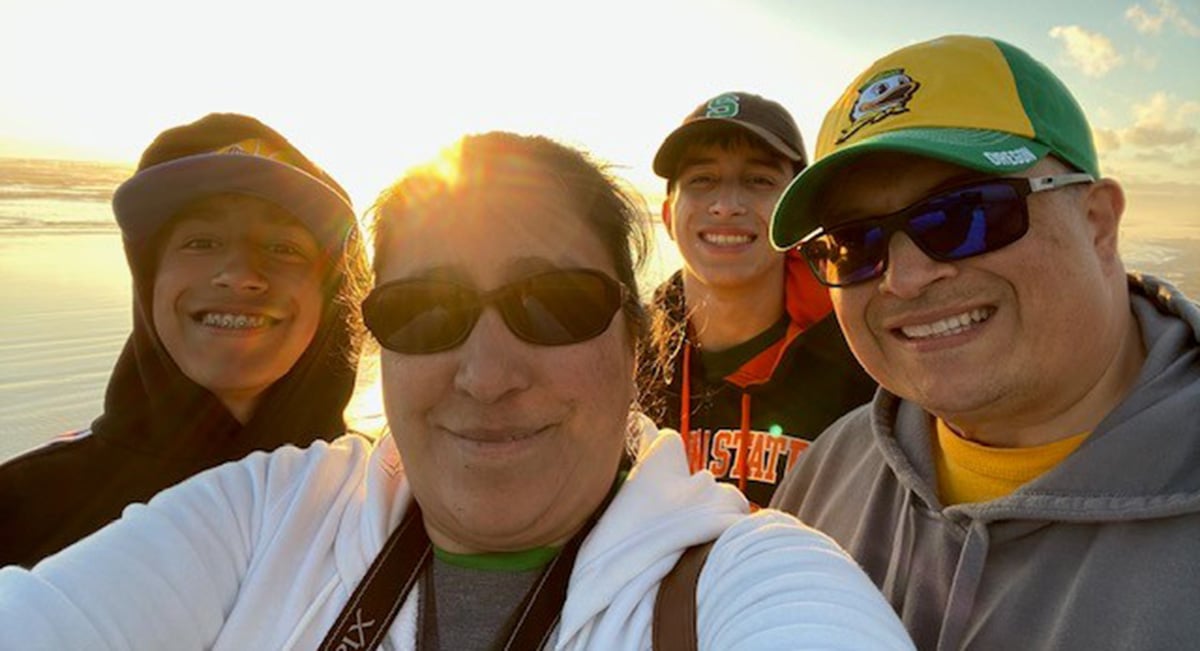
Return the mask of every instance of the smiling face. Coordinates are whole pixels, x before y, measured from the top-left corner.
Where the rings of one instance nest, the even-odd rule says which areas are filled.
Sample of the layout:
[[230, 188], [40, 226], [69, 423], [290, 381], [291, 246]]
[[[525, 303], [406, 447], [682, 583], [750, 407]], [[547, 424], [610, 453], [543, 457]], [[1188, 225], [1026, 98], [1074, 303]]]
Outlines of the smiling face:
[[154, 284], [153, 317], [155, 330], [169, 354], [185, 375], [217, 396], [241, 422], [247, 422], [261, 393], [290, 370], [313, 339], [321, 317], [323, 263], [318, 245], [308, 230], [276, 205], [256, 198], [239, 195], [213, 195], [189, 205], [173, 218], [164, 239]]
[[[540, 346], [521, 341], [509, 330], [495, 308], [486, 308], [465, 341], [454, 349], [430, 354], [403, 354], [382, 350], [382, 372], [387, 418], [432, 541], [448, 551], [469, 552], [518, 550], [563, 543], [596, 509], [611, 487], [624, 445], [626, 419], [633, 396], [633, 353], [623, 314], [619, 312], [602, 334], [584, 342], [559, 346]], [[377, 282], [434, 277], [452, 279], [484, 292], [546, 270], [577, 267], [596, 269], [616, 279], [614, 261], [564, 192], [562, 183], [540, 171], [534, 163], [511, 160], [512, 168], [492, 170], [486, 178], [454, 190], [454, 201], [434, 202], [394, 221]]]
[[[921, 252], [904, 233], [890, 240], [888, 267], [883, 277], [831, 292], [838, 318], [856, 356], [873, 377], [887, 389], [954, 423], [1013, 429], [1057, 417], [1079, 403], [1102, 384], [1127, 382], [1138, 366], [1116, 360], [1126, 349], [1130, 320], [1121, 265], [1116, 253], [1116, 231], [1120, 210], [1110, 215], [1101, 199], [1120, 195], [1108, 181], [1088, 186], [1035, 194], [1027, 198], [1031, 224], [1025, 237], [997, 251], [954, 262], [936, 262]], [[844, 169], [821, 198], [821, 222], [827, 226], [896, 212], [946, 188], [981, 176], [959, 167], [925, 158], [898, 154], [872, 154]], [[1021, 174], [1037, 176], [1062, 173], [1067, 168], [1050, 158]]]
[[782, 283], [784, 255], [771, 247], [768, 236], [770, 219], [775, 203], [792, 177], [792, 162], [742, 139], [726, 146], [720, 144], [694, 145], [685, 151], [663, 211], [664, 222], [684, 261], [685, 279], [716, 290], [734, 291], [748, 287], [760, 286], [765, 282]]

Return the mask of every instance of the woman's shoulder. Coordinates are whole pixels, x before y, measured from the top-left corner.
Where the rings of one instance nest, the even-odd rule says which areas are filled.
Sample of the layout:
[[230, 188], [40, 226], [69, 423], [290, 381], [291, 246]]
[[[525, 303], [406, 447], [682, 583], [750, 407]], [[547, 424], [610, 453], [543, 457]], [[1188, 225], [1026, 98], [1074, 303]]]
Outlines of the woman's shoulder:
[[351, 431], [331, 440], [318, 439], [302, 447], [292, 444], [287, 444], [270, 451], [255, 451], [248, 455], [243, 461], [257, 459], [255, 463], [264, 463], [275, 466], [286, 466], [290, 464], [317, 465], [341, 465], [362, 460], [369, 456], [376, 442], [360, 432]]
[[812, 551], [818, 552], [818, 557], [836, 563], [844, 553], [836, 541], [816, 529], [806, 525], [793, 515], [766, 507], [744, 517], [726, 529], [716, 541], [714, 552], [728, 548], [733, 553], [773, 553], [779, 549], [805, 553]]
[[359, 436], [346, 435], [331, 441], [319, 440], [302, 448], [289, 444], [270, 451], [256, 451], [239, 460], [228, 462], [197, 474], [160, 492], [149, 502], [150, 506], [169, 511], [223, 508], [211, 503], [215, 501], [236, 512], [274, 512], [291, 510], [290, 504], [302, 502], [316, 510], [320, 503], [361, 483], [371, 450], [371, 442]]
[[318, 440], [304, 447], [288, 444], [270, 451], [255, 451], [239, 461], [227, 463], [209, 472], [235, 476], [242, 475], [255, 482], [265, 482], [268, 487], [281, 487], [297, 483], [314, 482], [325, 485], [360, 481], [375, 445], [372, 441], [357, 433], [349, 433], [330, 441]]

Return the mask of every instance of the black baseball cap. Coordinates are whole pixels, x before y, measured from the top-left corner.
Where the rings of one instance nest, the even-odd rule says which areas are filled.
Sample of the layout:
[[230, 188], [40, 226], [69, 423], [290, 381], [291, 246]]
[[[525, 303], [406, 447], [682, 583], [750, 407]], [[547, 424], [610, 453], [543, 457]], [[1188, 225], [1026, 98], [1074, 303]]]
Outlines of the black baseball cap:
[[169, 129], [159, 134], [143, 153], [134, 175], [118, 186], [111, 204], [124, 237], [131, 242], [148, 242], [166, 222], [188, 203], [213, 194], [230, 193], [254, 196], [276, 204], [297, 218], [307, 227], [324, 249], [334, 254], [339, 253], [351, 231], [357, 228], [356, 218], [347, 193], [340, 185], [277, 132], [253, 117], [234, 113], [212, 113], [188, 124]]
[[756, 136], [777, 152], [792, 161], [797, 172], [807, 165], [802, 137], [794, 120], [788, 111], [778, 103], [755, 94], [743, 92], [725, 92], [700, 104], [684, 120], [682, 124], [668, 135], [656, 153], [653, 163], [653, 171], [662, 178], [669, 179], [676, 173], [679, 160], [690, 141], [700, 134], [728, 128], [732, 125], [745, 129]]

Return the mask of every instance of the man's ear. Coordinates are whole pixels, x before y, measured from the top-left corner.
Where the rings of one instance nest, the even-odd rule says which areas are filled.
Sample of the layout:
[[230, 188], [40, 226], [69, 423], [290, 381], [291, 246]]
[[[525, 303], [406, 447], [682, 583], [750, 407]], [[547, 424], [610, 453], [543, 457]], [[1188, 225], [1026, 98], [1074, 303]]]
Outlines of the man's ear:
[[1093, 245], [1100, 260], [1106, 267], [1119, 262], [1118, 251], [1119, 227], [1126, 203], [1124, 192], [1120, 185], [1113, 179], [1103, 178], [1089, 186], [1085, 200], [1088, 220], [1092, 230]]
[[664, 198], [661, 209], [661, 218], [669, 236], [674, 241], [675, 240], [672, 224], [671, 201], [669, 197], [665, 199]]

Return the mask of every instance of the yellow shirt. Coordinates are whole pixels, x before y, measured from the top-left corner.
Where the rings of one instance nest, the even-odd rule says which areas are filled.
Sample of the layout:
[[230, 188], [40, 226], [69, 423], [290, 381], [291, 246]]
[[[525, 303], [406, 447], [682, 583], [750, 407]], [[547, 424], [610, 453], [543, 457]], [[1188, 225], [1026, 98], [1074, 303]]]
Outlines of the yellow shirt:
[[932, 444], [937, 476], [939, 497], [946, 506], [962, 503], [988, 501], [1007, 495], [1053, 468], [1078, 448], [1091, 432], [1085, 432], [1041, 446], [1014, 448], [996, 448], [967, 440], [955, 433], [942, 419], [936, 419], [936, 435]]

